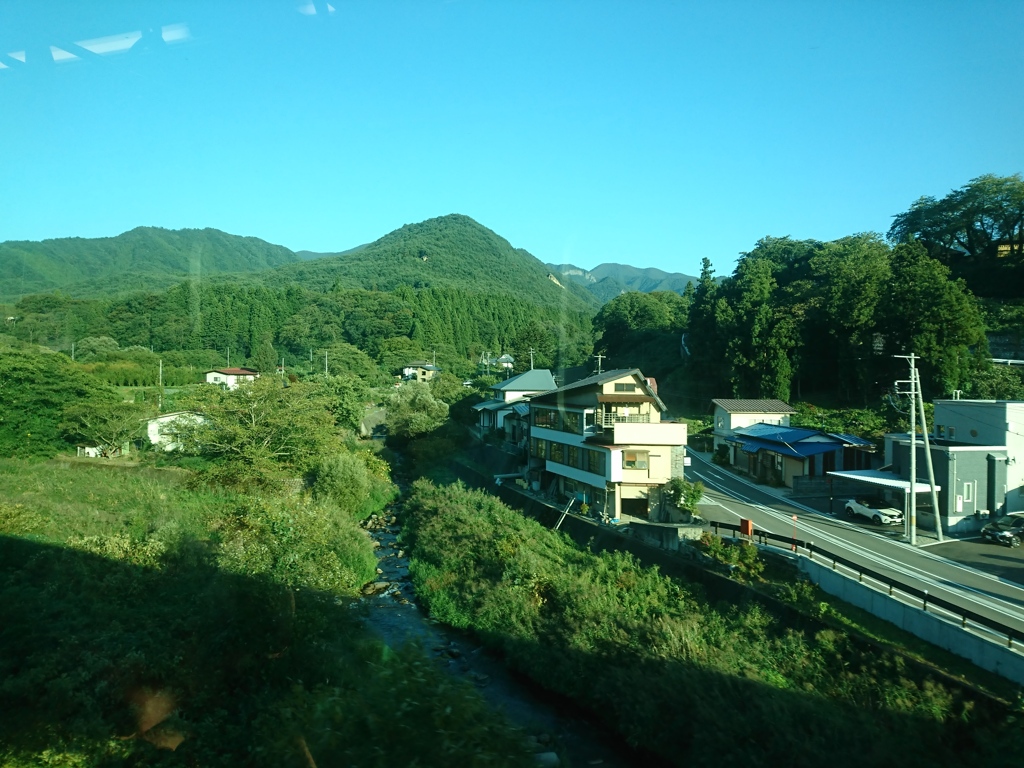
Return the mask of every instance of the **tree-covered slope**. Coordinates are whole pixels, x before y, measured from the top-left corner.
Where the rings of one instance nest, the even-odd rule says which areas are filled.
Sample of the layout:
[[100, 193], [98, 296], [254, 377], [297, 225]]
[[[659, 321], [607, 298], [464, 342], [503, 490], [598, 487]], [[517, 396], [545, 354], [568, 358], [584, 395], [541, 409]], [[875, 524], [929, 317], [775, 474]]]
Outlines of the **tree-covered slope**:
[[544, 264], [523, 249], [515, 248], [506, 240], [467, 216], [453, 214], [414, 224], [408, 224], [363, 248], [340, 255], [282, 267], [266, 277], [275, 281], [294, 281], [308, 288], [324, 291], [332, 288], [362, 288], [386, 291], [405, 285], [415, 288], [458, 288], [481, 293], [518, 295], [537, 305], [565, 307], [576, 311], [596, 308], [599, 302], [579, 286], [559, 281]]
[[670, 273], [654, 268], [639, 268], [627, 265], [612, 263], [603, 263], [591, 270], [586, 270], [571, 264], [545, 265], [563, 282], [571, 281], [584, 287], [603, 303], [626, 291], [636, 291], [646, 293], [661, 291], [671, 291], [682, 295], [688, 283], [697, 281], [696, 277], [680, 273]]
[[199, 278], [208, 275], [226, 273], [250, 273], [302, 261], [301, 257], [285, 247], [271, 244], [257, 238], [232, 235], [213, 229], [169, 230], [151, 227], [139, 227], [115, 237], [103, 238], [67, 238], [38, 241], [8, 241], [0, 244], [0, 297], [14, 297], [60, 289], [77, 296], [105, 296], [140, 290], [160, 290], [187, 277]]

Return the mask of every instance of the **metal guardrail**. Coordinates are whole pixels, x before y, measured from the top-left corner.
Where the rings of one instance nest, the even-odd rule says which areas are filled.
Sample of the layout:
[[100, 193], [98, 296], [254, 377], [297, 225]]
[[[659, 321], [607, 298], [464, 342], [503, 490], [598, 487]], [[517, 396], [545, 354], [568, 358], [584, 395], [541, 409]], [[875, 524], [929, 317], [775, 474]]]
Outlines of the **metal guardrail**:
[[[857, 574], [858, 582], [862, 583], [865, 576], [887, 587], [890, 598], [896, 590], [921, 601], [921, 609], [927, 613], [929, 606], [937, 607], [960, 619], [961, 627], [966, 629], [969, 622], [998, 634], [1007, 636], [1007, 648], [1013, 648], [1015, 639], [1021, 637], [1018, 631], [1009, 626], [936, 596], [855, 562], [806, 540], [780, 534], [754, 529], [750, 538], [763, 545], [776, 542], [799, 555], [802, 549], [813, 562], [816, 555], [825, 562], [831, 561], [833, 570], [840, 565]], [[716, 536], [721, 536], [720, 529], [731, 531], [735, 534], [741, 533], [741, 525], [709, 520], [708, 524], [713, 528]]]

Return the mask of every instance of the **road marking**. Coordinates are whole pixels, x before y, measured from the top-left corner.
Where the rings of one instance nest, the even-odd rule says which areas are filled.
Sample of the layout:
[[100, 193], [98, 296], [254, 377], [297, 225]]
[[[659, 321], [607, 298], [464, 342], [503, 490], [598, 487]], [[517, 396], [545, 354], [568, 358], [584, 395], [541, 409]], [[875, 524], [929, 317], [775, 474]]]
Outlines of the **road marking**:
[[[995, 596], [960, 582], [944, 580], [925, 570], [906, 564], [880, 552], [875, 552], [851, 541], [835, 536], [818, 527], [799, 522], [795, 525], [800, 532], [818, 537], [824, 542], [859, 555], [870, 563], [877, 564], [950, 594], [973, 600], [997, 614], [1024, 621], [1024, 610], [1010, 603], [1014, 598]], [[1014, 590], [1022, 590], [1021, 586], [998, 577], [916, 548], [912, 551], [927, 558], [972, 575], [999, 582]], [[773, 519], [792, 526], [791, 515], [751, 501], [719, 485], [715, 490], [723, 495], [759, 510]], [[817, 511], [798, 503], [780, 499], [783, 503], [812, 512], [818, 518], [825, 517], [851, 530], [864, 531], [860, 527]], [[715, 502], [733, 514], [742, 516], [719, 502]]]

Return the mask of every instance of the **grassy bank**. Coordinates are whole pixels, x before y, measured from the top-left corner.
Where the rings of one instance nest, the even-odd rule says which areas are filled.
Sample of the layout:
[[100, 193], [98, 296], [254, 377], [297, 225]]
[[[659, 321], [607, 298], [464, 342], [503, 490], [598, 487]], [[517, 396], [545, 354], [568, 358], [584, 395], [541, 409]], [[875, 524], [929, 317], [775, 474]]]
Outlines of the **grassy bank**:
[[412, 575], [434, 618], [470, 630], [504, 653], [509, 663], [548, 687], [579, 700], [632, 741], [660, 754], [670, 764], [823, 765], [1004, 765], [1016, 762], [1024, 741], [1015, 712], [962, 689], [947, 686], [895, 655], [859, 642], [841, 630], [793, 626], [757, 601], [740, 604], [711, 604], [696, 585], [668, 579], [621, 553], [591, 553], [509, 509], [487, 494], [455, 486], [441, 487], [418, 481], [407, 508], [406, 529], [414, 556]]
[[[188, 472], [57, 462], [0, 461], [0, 755], [2, 765], [395, 766], [530, 765], [520, 735], [495, 718], [472, 690], [437, 670], [415, 649], [392, 651], [366, 635], [352, 601], [361, 585], [376, 576], [371, 542], [357, 526], [357, 515], [337, 503], [338, 487], [325, 482], [319, 496], [242, 494], [187, 484]], [[351, 501], [362, 512], [368, 498], [386, 499], [387, 493], [379, 488]], [[341, 463], [324, 471], [337, 479], [352, 473]]]

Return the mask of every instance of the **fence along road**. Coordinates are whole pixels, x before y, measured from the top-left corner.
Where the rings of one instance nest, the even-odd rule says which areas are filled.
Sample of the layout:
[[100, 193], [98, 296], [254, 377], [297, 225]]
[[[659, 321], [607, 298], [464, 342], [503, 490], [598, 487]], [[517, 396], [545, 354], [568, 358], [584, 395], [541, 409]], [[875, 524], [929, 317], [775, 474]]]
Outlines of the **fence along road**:
[[881, 529], [867, 530], [861, 526], [838, 519], [764, 491], [715, 466], [700, 456], [692, 454], [693, 460], [688, 477], [703, 481], [707, 489], [700, 505], [703, 517], [735, 523], [727, 517], [751, 519], [757, 528], [782, 536], [792, 536], [830, 550], [852, 562], [935, 597], [1012, 629], [1018, 641], [1024, 638], [1024, 587], [995, 576], [930, 553], [927, 549], [915, 548], [897, 539], [897, 534]]

